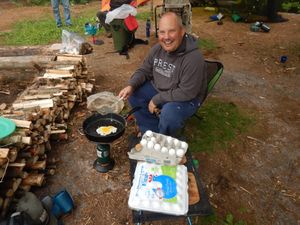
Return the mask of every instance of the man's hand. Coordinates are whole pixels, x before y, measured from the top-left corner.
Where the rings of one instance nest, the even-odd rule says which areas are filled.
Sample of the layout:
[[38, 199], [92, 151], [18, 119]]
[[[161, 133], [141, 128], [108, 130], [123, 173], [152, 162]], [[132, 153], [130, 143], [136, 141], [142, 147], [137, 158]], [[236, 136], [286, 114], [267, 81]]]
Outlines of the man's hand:
[[157, 107], [153, 102], [152, 100], [151, 100], [148, 105], [148, 109], [151, 114], [155, 113], [155, 111], [157, 108]]
[[126, 87], [120, 91], [118, 95], [119, 97], [124, 99], [124, 100], [128, 99], [128, 98], [133, 92], [133, 88], [132, 86], [128, 86]]

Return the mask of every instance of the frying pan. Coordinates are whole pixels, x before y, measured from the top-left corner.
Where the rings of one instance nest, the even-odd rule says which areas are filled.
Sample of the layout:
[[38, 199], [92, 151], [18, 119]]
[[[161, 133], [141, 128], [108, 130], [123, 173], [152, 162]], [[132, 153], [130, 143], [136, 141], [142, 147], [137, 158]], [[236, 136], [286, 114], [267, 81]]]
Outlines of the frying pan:
[[[127, 118], [133, 113], [139, 110], [142, 107], [135, 107], [131, 110], [124, 116], [114, 113], [109, 113], [105, 115], [100, 114], [96, 113], [84, 120], [83, 125], [83, 131], [86, 137], [91, 141], [102, 143], [110, 143], [122, 136], [125, 130], [126, 122]], [[113, 126], [117, 128], [117, 129], [116, 133], [112, 133], [108, 135], [104, 136], [100, 135], [95, 131], [102, 126]]]

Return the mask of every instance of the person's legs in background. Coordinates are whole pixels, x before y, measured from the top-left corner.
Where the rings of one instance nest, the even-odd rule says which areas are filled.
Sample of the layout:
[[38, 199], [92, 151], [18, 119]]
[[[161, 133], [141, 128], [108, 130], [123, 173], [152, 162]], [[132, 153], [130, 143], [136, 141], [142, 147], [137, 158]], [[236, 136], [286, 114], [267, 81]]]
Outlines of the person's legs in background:
[[53, 9], [54, 16], [56, 21], [56, 25], [59, 27], [63, 26], [62, 25], [60, 14], [59, 9], [59, 0], [51, 0], [51, 4]]
[[71, 21], [70, 10], [70, 5], [69, 0], [61, 0], [64, 10], [64, 13], [65, 23], [67, 26], [71, 26], [72, 25]]
[[101, 26], [103, 26], [106, 32], [106, 36], [110, 38], [111, 37], [112, 37], [111, 29], [110, 25], [105, 23], [106, 16], [108, 12], [109, 11], [103, 11], [105, 12], [99, 11], [96, 15], [98, 19]]
[[198, 109], [200, 105], [199, 101], [200, 100], [196, 99], [195, 100], [184, 102], [169, 102], [163, 105], [162, 109], [161, 110], [159, 122], [159, 133], [172, 136], [172, 137], [179, 138], [181, 130], [184, 126], [186, 120], [192, 116]]
[[153, 96], [157, 94], [157, 92], [154, 88], [150, 82], [146, 82], [145, 84], [136, 90], [134, 92], [128, 99], [130, 104], [132, 108], [139, 106], [143, 107], [142, 108], [136, 112], [134, 114], [135, 117], [139, 128], [141, 133], [143, 134], [148, 130], [150, 130], [154, 132], [159, 132], [158, 127], [159, 119], [155, 114], [151, 114], [148, 109], [148, 105]]

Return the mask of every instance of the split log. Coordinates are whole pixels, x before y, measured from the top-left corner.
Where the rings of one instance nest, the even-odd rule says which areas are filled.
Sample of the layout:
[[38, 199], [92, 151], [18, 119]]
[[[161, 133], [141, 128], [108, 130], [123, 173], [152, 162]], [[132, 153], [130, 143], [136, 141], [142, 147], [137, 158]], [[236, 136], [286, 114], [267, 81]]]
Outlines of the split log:
[[0, 158], [7, 158], [9, 153], [9, 148], [0, 148]]
[[29, 166], [30, 169], [37, 170], [45, 170], [46, 166], [46, 160], [42, 160], [44, 161], [38, 161], [35, 163]]
[[30, 129], [32, 127], [32, 123], [31, 121], [27, 121], [23, 120], [12, 119], [14, 123], [15, 123], [17, 127], [26, 128]]
[[14, 109], [17, 109], [30, 108], [38, 106], [42, 108], [48, 108], [53, 107], [53, 100], [51, 99], [44, 99], [42, 100], [30, 101], [26, 101], [18, 103], [14, 103], [13, 106]]
[[26, 68], [33, 68], [34, 63], [43, 64], [49, 63], [53, 58], [53, 56], [48, 56], [42, 55], [44, 56], [38, 55], [33, 55], [35, 56], [30, 56], [4, 57], [0, 57], [0, 69], [7, 69]]
[[1, 213], [1, 217], [4, 218], [8, 210], [12, 200], [12, 197], [8, 197], [6, 198], [5, 198], [2, 206]]
[[44, 184], [44, 178], [45, 180], [44, 174], [39, 174], [29, 173], [28, 177], [24, 178], [22, 182], [22, 186], [28, 186], [26, 185], [33, 186], [42, 186], [43, 182]]

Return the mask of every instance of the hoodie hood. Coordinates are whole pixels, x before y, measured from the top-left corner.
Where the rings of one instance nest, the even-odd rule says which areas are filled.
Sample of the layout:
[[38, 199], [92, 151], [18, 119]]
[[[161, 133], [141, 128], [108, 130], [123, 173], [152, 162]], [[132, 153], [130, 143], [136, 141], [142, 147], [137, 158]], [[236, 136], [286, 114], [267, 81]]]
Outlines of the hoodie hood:
[[198, 49], [197, 41], [198, 40], [191, 35], [186, 33], [185, 33], [183, 37], [182, 41], [178, 48], [173, 52], [168, 53], [171, 55], [175, 55], [180, 56], [186, 54], [190, 52]]

